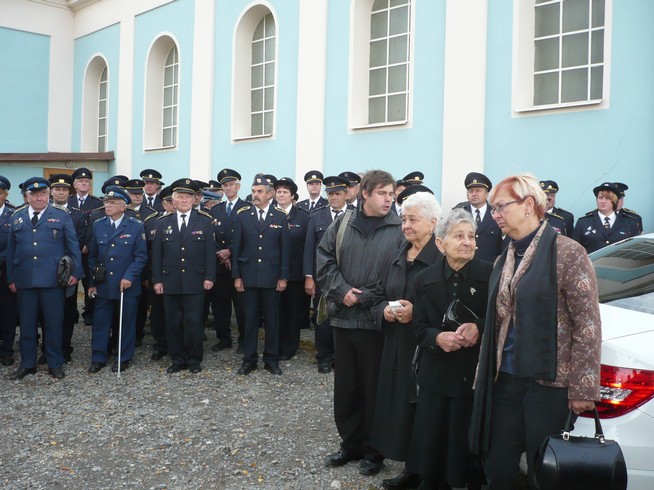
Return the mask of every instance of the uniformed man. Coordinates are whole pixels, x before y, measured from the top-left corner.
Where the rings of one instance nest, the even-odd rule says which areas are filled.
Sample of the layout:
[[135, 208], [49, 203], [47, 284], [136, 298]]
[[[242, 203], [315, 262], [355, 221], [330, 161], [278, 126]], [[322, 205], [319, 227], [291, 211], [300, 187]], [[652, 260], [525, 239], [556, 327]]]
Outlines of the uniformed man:
[[[564, 221], [564, 227], [559, 231], [563, 234], [569, 237], [571, 236], [574, 228], [574, 217], [572, 213], [556, 206], [556, 199], [559, 188], [558, 184], [552, 180], [545, 180], [540, 181], [540, 185], [546, 195], [546, 199], [547, 213], [557, 216]], [[557, 224], [558, 220], [549, 220], [551, 225], [553, 221]]]
[[631, 219], [636, 222], [637, 230], [639, 234], [643, 232], [643, 227], [642, 218], [637, 212], [630, 209], [624, 207], [624, 199], [626, 195], [624, 192], [630, 188], [626, 184], [619, 182], [615, 182], [614, 185], [620, 193], [618, 196], [618, 203], [616, 212], [623, 213], [626, 217]]
[[203, 345], [203, 328], [202, 317], [205, 291], [213, 287], [215, 279], [215, 257], [216, 249], [211, 216], [203, 211], [193, 210], [193, 194], [199, 190], [197, 185], [192, 179], [179, 179], [171, 184], [173, 200], [176, 211], [158, 220], [152, 249], [153, 261], [152, 273], [155, 293], [163, 295], [163, 302], [166, 318], [167, 344], [172, 363], [166, 371], [171, 374], [188, 368], [191, 373], [195, 374], [202, 371]]
[[415, 171], [408, 174], [404, 177], [396, 182], [395, 196], [395, 200], [391, 210], [400, 217], [401, 213], [401, 205], [398, 201], [399, 195], [408, 187], [413, 185], [422, 184], [424, 177], [424, 173], [417, 171]]
[[172, 191], [169, 185], [162, 189], [159, 194], [164, 210], [164, 212], [147, 218], [144, 222], [144, 226], [148, 248], [148, 262], [143, 274], [143, 278], [147, 284], [147, 289], [149, 297], [150, 309], [150, 328], [153, 339], [153, 352], [150, 358], [155, 361], [161, 360], [168, 352], [166, 336], [165, 317], [163, 305], [163, 296], [155, 293], [152, 284], [152, 246], [154, 239], [158, 222], [163, 217], [175, 212], [174, 206], [172, 202]]
[[597, 204], [597, 209], [589, 212], [578, 219], [574, 229], [572, 238], [578, 242], [590, 253], [629, 237], [640, 234], [635, 221], [627, 217], [622, 213], [616, 213], [619, 193], [619, 189], [611, 182], [605, 182], [593, 189]]
[[296, 206], [307, 211], [310, 213], [327, 205], [327, 200], [321, 196], [322, 185], [323, 181], [323, 174], [317, 170], [311, 170], [304, 175], [304, 179], [309, 196], [309, 198], [298, 202]]
[[36, 373], [37, 349], [37, 314], [41, 311], [44, 322], [47, 363], [49, 367], [49, 374], [57, 379], [64, 378], [62, 343], [63, 307], [66, 288], [59, 285], [57, 275], [58, 264], [62, 256], [69, 255], [74, 263], [74, 269], [68, 283], [69, 287], [75, 285], [83, 272], [81, 255], [73, 223], [68, 212], [49, 204], [49, 181], [41, 177], [31, 177], [23, 185], [29, 204], [21, 208], [12, 215], [7, 250], [7, 279], [10, 291], [18, 293], [20, 324], [20, 340], [21, 366], [9, 376], [11, 380], [22, 379], [27, 375]]
[[475, 256], [483, 260], [494, 262], [495, 258], [503, 251], [503, 238], [502, 233], [496, 222], [492, 219], [490, 208], [488, 204], [488, 194], [492, 188], [492, 183], [485, 175], [477, 172], [469, 172], [464, 181], [467, 194], [467, 202], [461, 203], [454, 207], [460, 207], [471, 213], [477, 224], [476, 237], [476, 252]]
[[16, 294], [9, 290], [7, 280], [6, 254], [11, 224], [11, 217], [15, 210], [15, 208], [9, 206], [7, 202], [8, 191], [11, 187], [10, 180], [3, 176], [0, 176], [0, 366], [10, 366], [14, 364], [14, 347], [17, 313]]
[[[339, 176], [330, 176], [324, 179], [325, 188], [329, 205], [317, 211], [310, 216], [303, 255], [303, 270], [305, 277], [305, 291], [309, 296], [313, 297], [314, 309], [317, 309], [322, 294], [315, 281], [316, 267], [316, 249], [327, 229], [336, 218], [346, 210], [346, 198], [349, 181]], [[334, 360], [334, 345], [332, 328], [328, 318], [320, 323], [316, 320], [315, 333], [316, 357], [318, 364], [318, 372], [330, 374]]]
[[257, 174], [252, 185], [253, 206], [239, 209], [234, 233], [232, 271], [235, 289], [244, 295], [244, 300], [247, 305], [245, 313], [244, 351], [243, 362], [237, 373], [241, 375], [247, 375], [257, 368], [258, 359], [257, 348], [258, 331], [262, 309], [265, 332], [265, 343], [263, 356], [264, 368], [272, 374], [282, 375], [279, 365], [279, 294], [286, 289], [289, 275], [289, 231], [286, 213], [279, 208], [272, 207], [269, 202], [270, 184], [262, 174]]
[[197, 179], [193, 181], [196, 183], [199, 190], [194, 193], [193, 208], [198, 211], [202, 210], [206, 211], [202, 206], [203, 196], [204, 198], [203, 191], [204, 188], [209, 187], [209, 183]]
[[361, 180], [361, 176], [354, 172], [348, 171], [344, 171], [346, 172], [341, 172], [338, 176], [346, 179], [349, 183], [347, 190], [346, 197], [346, 203], [354, 207], [354, 208], [358, 208], [358, 204], [359, 189]]
[[164, 209], [161, 198], [159, 196], [161, 173], [154, 169], [144, 169], [139, 175], [144, 183], [144, 199], [145, 203], [149, 208], [153, 209], [159, 213], [162, 213]]
[[138, 300], [141, 293], [141, 275], [148, 259], [146, 240], [143, 223], [135, 218], [126, 216], [125, 211], [131, 199], [125, 189], [117, 186], [108, 186], [105, 192], [104, 203], [106, 217], [96, 221], [93, 225], [94, 229], [92, 241], [89, 245], [89, 265], [92, 272], [90, 280], [90, 293], [97, 296], [92, 335], [92, 357], [88, 373], [98, 373], [107, 363], [109, 338], [116, 311], [120, 315], [122, 305], [122, 327], [120, 348], [121, 358], [120, 367], [117, 358], [112, 367], [112, 372], [124, 371], [130, 367], [135, 349], [136, 323]]
[[216, 269], [216, 286], [212, 290], [214, 294], [212, 306], [218, 342], [211, 347], [214, 352], [231, 348], [233, 343], [231, 329], [232, 303], [234, 307], [238, 330], [238, 342], [239, 348], [242, 352], [243, 336], [245, 325], [244, 311], [242, 295], [237, 294], [231, 274], [232, 262], [232, 250], [233, 236], [236, 224], [237, 212], [249, 204], [238, 196], [241, 186], [241, 175], [233, 169], [225, 168], [220, 171], [217, 176], [224, 193], [225, 200], [211, 209], [210, 214], [214, 218], [215, 234], [217, 246], [216, 258], [217, 262]]
[[102, 205], [101, 200], [91, 194], [93, 174], [89, 169], [81, 167], [75, 170], [72, 175], [73, 183], [75, 194], [70, 196], [68, 203], [70, 207], [74, 207], [79, 209], [86, 213], [89, 213]]
[[544, 215], [544, 219], [560, 234], [565, 234], [566, 228], [566, 224], [564, 220], [561, 216], [554, 214], [548, 211], [546, 211]]
[[[124, 183], [124, 188], [128, 193], [131, 200], [130, 208], [133, 210], [135, 218], [143, 222], [150, 217], [156, 217], [157, 211], [151, 208], [144, 203], [144, 192], [145, 182], [140, 179], [130, 179]], [[136, 346], [140, 347], [144, 336], [145, 324], [147, 319], [148, 303], [148, 291], [143, 291], [139, 298], [136, 325]]]
[[298, 187], [291, 178], [283, 177], [278, 180], [274, 186], [277, 205], [286, 213], [289, 230], [289, 245], [290, 251], [288, 283], [286, 288], [280, 295], [279, 318], [280, 346], [279, 351], [280, 360], [288, 360], [294, 356], [299, 346], [300, 336], [300, 329], [308, 327], [310, 298], [305, 291], [305, 280], [303, 272], [303, 256], [310, 215], [308, 211], [293, 204], [293, 196], [297, 193]]
[[[66, 174], [55, 174], [50, 177], [50, 191], [53, 203], [65, 209], [69, 212], [75, 228], [81, 254], [83, 258], [88, 252], [86, 240], [89, 215], [74, 206], [69, 206], [69, 199], [73, 186], [72, 177]], [[79, 315], [77, 309], [77, 284], [72, 292], [66, 296], [64, 307], [64, 317], [62, 339], [62, 345], [65, 363], [71, 362], [73, 349], [72, 342], [75, 322], [77, 323]]]
[[209, 212], [213, 207], [221, 202], [223, 198], [223, 192], [219, 182], [215, 180], [209, 180], [209, 186], [203, 190], [203, 194], [202, 207], [205, 211]]

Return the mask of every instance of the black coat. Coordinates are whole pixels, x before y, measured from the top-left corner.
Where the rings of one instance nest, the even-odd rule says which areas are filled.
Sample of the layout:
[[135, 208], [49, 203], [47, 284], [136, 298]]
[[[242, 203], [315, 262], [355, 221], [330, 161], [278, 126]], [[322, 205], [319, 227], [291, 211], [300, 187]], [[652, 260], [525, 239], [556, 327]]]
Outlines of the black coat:
[[289, 209], [287, 217], [289, 228], [289, 245], [290, 249], [289, 270], [289, 281], [304, 281], [303, 266], [303, 257], [308, 226], [310, 219], [309, 213], [303, 209], [293, 206]]
[[72, 207], [77, 208], [86, 213], [89, 214], [94, 210], [99, 208], [103, 206], [103, 202], [98, 198], [89, 194], [85, 198], [83, 206], [79, 207], [79, 201], [76, 194], [74, 194], [68, 198], [68, 207]]
[[409, 271], [406, 257], [407, 251], [412, 246], [409, 242], [399, 250], [382, 282], [381, 294], [376, 296], [372, 311], [373, 317], [384, 333], [384, 344], [380, 368], [373, 426], [372, 439], [373, 447], [389, 458], [400, 461], [406, 461], [412, 430], [416, 396], [415, 383], [412, 373], [412, 360], [417, 344], [416, 339], [410, 324], [384, 321], [383, 311], [390, 301], [402, 299], [415, 303], [413, 284], [408, 284], [407, 279], [415, 278], [418, 273], [428, 268], [440, 254], [435, 244], [434, 240], [430, 240], [417, 257]]
[[328, 200], [321, 196], [316, 202], [312, 211], [310, 211], [310, 199], [306, 199], [298, 202], [297, 205], [300, 208], [312, 213], [328, 205]]
[[562, 231], [562, 234], [567, 235], [565, 236], [571, 237], [574, 229], [574, 215], [570, 212], [563, 209], [557, 207], [553, 207], [552, 213], [559, 216], [564, 219], [565, 227], [565, 232]]
[[[476, 235], [476, 250], [475, 257], [492, 263], [501, 253], [504, 248], [508, 243], [503, 237], [502, 232], [497, 224], [491, 216], [490, 206], [487, 202], [486, 212], [477, 228]], [[469, 203], [462, 206], [461, 207], [470, 213], [475, 217]]]
[[[434, 264], [416, 277], [416, 301], [414, 305], [414, 313], [413, 330], [423, 351], [419, 366], [418, 382], [421, 390], [427, 390], [442, 395], [452, 397], [471, 396], [473, 383], [479, 354], [479, 342], [475, 346], [451, 352], [446, 352], [436, 345], [436, 336], [442, 332], [442, 321], [449, 305], [446, 289], [445, 276], [445, 258], [441, 255]], [[492, 269], [491, 263], [474, 258], [469, 264], [459, 299], [478, 316], [479, 340], [482, 336], [488, 296], [488, 282]]]
[[[236, 221], [239, 209], [248, 206], [247, 202], [238, 197], [228, 217], [227, 212], [227, 205], [229, 201], [224, 201], [214, 206], [208, 213], [214, 218], [214, 224], [215, 238], [218, 251], [228, 249], [232, 252], [232, 248], [235, 226], [236, 228]], [[231, 271], [221, 264], [217, 262], [217, 275], [226, 276], [231, 279]]]
[[204, 280], [215, 281], [215, 269], [216, 263], [215, 256], [216, 248], [212, 225], [212, 218], [204, 212], [190, 211], [187, 227], [183, 235], [179, 230], [177, 218], [177, 213], [172, 213], [158, 220], [152, 250], [152, 284], [163, 283], [164, 289], [164, 294], [204, 294]]
[[609, 230], [605, 229], [603, 224], [598, 215], [598, 210], [589, 212], [577, 220], [572, 238], [583, 246], [589, 254], [608, 245], [639, 234], [635, 220], [628, 218], [622, 213], [617, 213], [615, 221]]

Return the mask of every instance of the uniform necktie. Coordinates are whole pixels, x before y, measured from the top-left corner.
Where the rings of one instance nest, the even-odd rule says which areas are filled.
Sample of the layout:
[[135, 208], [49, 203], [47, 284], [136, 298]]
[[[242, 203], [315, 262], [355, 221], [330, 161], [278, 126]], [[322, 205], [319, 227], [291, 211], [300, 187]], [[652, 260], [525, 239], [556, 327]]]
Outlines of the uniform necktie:
[[342, 211], [343, 210], [332, 210], [334, 214], [334, 220], [336, 220]]
[[37, 222], [38, 222], [38, 218], [39, 212], [37, 211], [36, 210], [33, 214], [31, 221], [32, 225], [35, 226], [36, 226]]
[[153, 206], [153, 199], [152, 197], [148, 197], [148, 206], [151, 207]]
[[608, 216], [604, 218], [604, 225], [605, 229], [609, 230], [611, 226], [610, 223], [610, 219]]
[[233, 207], [233, 203], [232, 202], [228, 202], [227, 206], [227, 210], [226, 210], [228, 218], [230, 215]]
[[475, 219], [477, 224], [480, 224], [481, 222], [480, 212], [479, 209], [476, 209], [476, 217]]
[[112, 222], [112, 228], [114, 232], [116, 229], [116, 223], [114, 222]]
[[259, 209], [259, 223], [262, 224], [263, 224], [264, 220], [264, 215], [263, 217], [264, 211], [263, 209]]
[[79, 203], [80, 209], [83, 205], [85, 200], [84, 198], [80, 198], [79, 201]]
[[312, 202], [310, 203], [309, 212], [312, 212], [314, 210], [315, 206], [315, 202]]
[[185, 217], [186, 219], [186, 214], [181, 214], [182, 222], [180, 229], [180, 233], [182, 233], [183, 234], [186, 230], [186, 224]]

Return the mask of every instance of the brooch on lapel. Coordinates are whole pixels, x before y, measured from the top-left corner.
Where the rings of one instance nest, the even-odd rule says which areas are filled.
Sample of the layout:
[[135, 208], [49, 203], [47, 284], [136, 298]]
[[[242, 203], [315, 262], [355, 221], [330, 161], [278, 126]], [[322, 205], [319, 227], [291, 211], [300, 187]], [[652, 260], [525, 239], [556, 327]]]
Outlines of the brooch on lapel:
[[170, 224], [167, 229], [164, 230], [164, 233], [169, 235], [173, 233], [172, 227]]
[[478, 291], [473, 287], [471, 287], [470, 290], [470, 294], [473, 295]]

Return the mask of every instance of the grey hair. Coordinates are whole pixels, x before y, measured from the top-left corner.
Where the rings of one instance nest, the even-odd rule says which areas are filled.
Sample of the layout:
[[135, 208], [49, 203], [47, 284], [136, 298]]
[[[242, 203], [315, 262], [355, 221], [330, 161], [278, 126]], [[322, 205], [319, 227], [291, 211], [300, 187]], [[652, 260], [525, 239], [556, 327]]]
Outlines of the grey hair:
[[455, 208], [444, 218], [438, 222], [435, 233], [436, 238], [444, 240], [452, 226], [461, 223], [466, 223], [470, 224], [476, 233], [477, 225], [471, 213], [462, 208]]
[[441, 213], [441, 207], [433, 194], [426, 192], [416, 192], [405, 199], [402, 204], [402, 211], [405, 212], [411, 209], [417, 210], [420, 214], [420, 215], [429, 220], [434, 219], [439, 220]]

